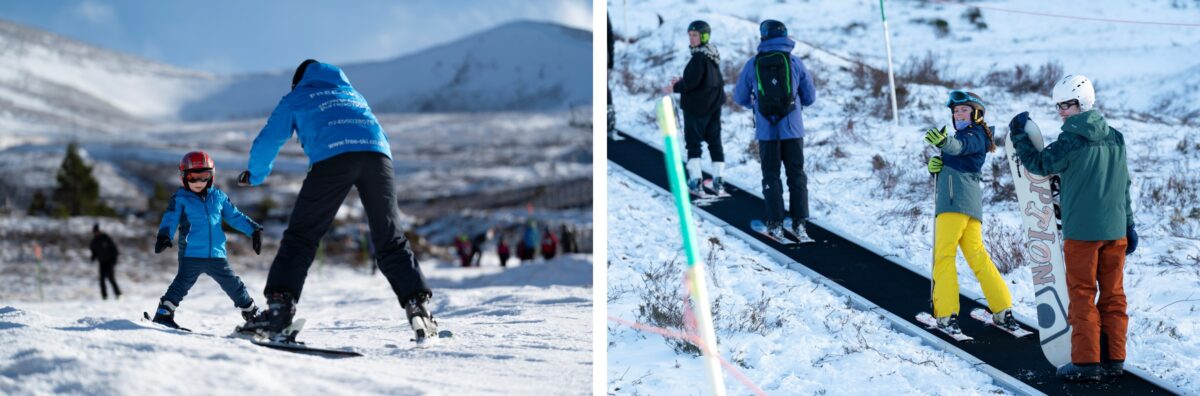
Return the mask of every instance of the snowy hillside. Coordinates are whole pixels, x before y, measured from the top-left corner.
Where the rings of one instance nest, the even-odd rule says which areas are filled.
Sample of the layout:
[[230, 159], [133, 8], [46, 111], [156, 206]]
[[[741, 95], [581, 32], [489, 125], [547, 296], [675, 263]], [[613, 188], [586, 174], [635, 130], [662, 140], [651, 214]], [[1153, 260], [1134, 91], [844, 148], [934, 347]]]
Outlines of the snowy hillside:
[[[560, 110], [592, 103], [590, 76], [592, 54], [591, 32], [543, 22], [514, 22], [437, 47], [383, 62], [342, 65], [351, 82], [370, 102], [375, 113], [523, 110]], [[180, 114], [187, 119], [200, 119], [266, 116], [289, 86], [294, 70], [283, 70], [259, 75], [233, 77], [233, 81], [213, 95], [184, 107]]]
[[[153, 309], [170, 279], [158, 273], [148, 280], [134, 281], [118, 265], [118, 278], [127, 293], [120, 301], [47, 296], [47, 302], [33, 302], [34, 292], [25, 288], [17, 299], [8, 288], [0, 306], [0, 394], [13, 395], [60, 393], [129, 395], [144, 394], [200, 394], [391, 395], [451, 394], [590, 394], [592, 366], [592, 321], [591, 256], [572, 256], [503, 269], [496, 267], [462, 269], [445, 267], [435, 262], [422, 263], [435, 294], [431, 308], [442, 329], [454, 330], [455, 336], [422, 349], [410, 343], [411, 331], [404, 323], [404, 315], [383, 277], [336, 267], [311, 272], [297, 314], [309, 321], [300, 338], [310, 344], [350, 349], [362, 353], [363, 357], [333, 360], [257, 347], [244, 340], [226, 337], [240, 319], [225, 294], [210, 280], [200, 280], [177, 312], [177, 321], [201, 334], [184, 334], [163, 329], [140, 319], [142, 311]], [[241, 273], [253, 296], [260, 300], [265, 271], [246, 271]], [[94, 289], [93, 279], [78, 279], [74, 287]], [[70, 291], [70, 285], [50, 289], [54, 293]]]
[[[653, 0], [609, 5], [617, 34], [637, 41], [616, 43], [616, 65], [609, 79], [617, 111], [618, 128], [660, 147], [663, 143], [654, 123], [653, 101], [672, 76], [680, 75], [687, 60], [685, 26], [696, 18], [711, 23], [713, 41], [720, 49], [728, 93], [741, 66], [753, 53], [760, 19], [775, 18], [787, 23], [792, 37], [800, 41], [794, 53], [801, 56], [817, 82], [817, 103], [803, 110], [806, 128], [805, 151], [812, 216], [867, 242], [884, 254], [929, 272], [933, 189], [924, 166], [930, 151], [920, 137], [924, 129], [949, 123], [945, 100], [948, 89], [967, 87], [989, 102], [988, 121], [1003, 138], [1009, 118], [1026, 109], [1051, 139], [1057, 137], [1059, 122], [1049, 97], [1050, 78], [1043, 74], [1079, 73], [1095, 78], [1099, 108], [1126, 138], [1133, 181], [1132, 191], [1141, 246], [1127, 261], [1125, 283], [1129, 306], [1129, 362], [1189, 392], [1200, 392], [1195, 357], [1200, 351], [1200, 307], [1191, 291], [1200, 286], [1200, 182], [1190, 171], [1200, 159], [1200, 141], [1191, 134], [1197, 129], [1195, 90], [1185, 88], [1200, 78], [1197, 59], [1178, 57], [1179, 53], [1200, 51], [1200, 29], [1066, 20], [981, 10], [982, 29], [968, 19], [966, 6], [925, 2], [889, 2], [888, 14], [897, 66], [897, 81], [904, 89], [899, 128], [891, 125], [887, 100], [878, 1], [780, 3], [767, 0], [697, 6], [681, 0]], [[1021, 316], [1035, 317], [1031, 276], [1013, 247], [1019, 243], [1019, 219], [1005, 155], [1000, 147], [984, 166], [984, 238], [993, 259], [1003, 270]], [[1185, 22], [1200, 20], [1200, 3], [1095, 1], [1072, 8], [1034, 1], [975, 1], [969, 5], [1101, 18]], [[730, 104], [723, 109], [723, 138], [727, 162], [726, 177], [734, 184], [757, 193], [761, 178], [750, 112]], [[979, 296], [979, 283], [965, 269], [958, 280], [966, 296]], [[947, 35], [939, 37], [937, 19], [948, 22]], [[1163, 94], [1173, 99], [1165, 105], [1159, 103]], [[1020, 73], [1015, 65], [1029, 66]]]
[[[265, 117], [290, 86], [293, 69], [245, 75], [220, 76], [186, 69], [119, 53], [22, 25], [0, 20], [0, 105], [0, 147], [36, 139], [34, 132], [68, 133], [78, 131], [116, 132], [142, 128], [161, 121]], [[557, 111], [591, 104], [591, 32], [550, 23], [525, 21], [510, 23], [443, 45], [383, 62], [342, 64], [352, 83], [367, 97], [376, 113], [470, 111]]]

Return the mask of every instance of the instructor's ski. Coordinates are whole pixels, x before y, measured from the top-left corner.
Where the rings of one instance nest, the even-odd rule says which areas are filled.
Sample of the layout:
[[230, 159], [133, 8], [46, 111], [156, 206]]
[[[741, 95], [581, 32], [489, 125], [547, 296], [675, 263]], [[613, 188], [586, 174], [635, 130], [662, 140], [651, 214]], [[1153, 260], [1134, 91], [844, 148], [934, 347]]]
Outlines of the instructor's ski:
[[296, 353], [314, 355], [318, 356], [335, 358], [354, 357], [361, 356], [363, 354], [349, 350], [332, 349], [308, 346], [303, 342], [294, 341], [296, 336], [304, 326], [306, 321], [305, 319], [295, 319], [292, 324], [282, 331], [280, 335], [277, 339], [273, 339], [261, 336], [253, 336], [250, 340], [253, 344], [266, 347]]

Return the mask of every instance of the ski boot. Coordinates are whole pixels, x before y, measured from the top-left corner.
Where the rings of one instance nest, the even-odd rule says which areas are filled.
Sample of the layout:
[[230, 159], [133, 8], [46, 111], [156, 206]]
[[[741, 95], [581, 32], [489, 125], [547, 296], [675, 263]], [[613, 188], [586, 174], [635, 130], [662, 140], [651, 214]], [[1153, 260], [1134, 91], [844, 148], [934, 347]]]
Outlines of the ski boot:
[[952, 314], [945, 317], [937, 318], [937, 325], [940, 330], [951, 335], [957, 335], [962, 334], [961, 328], [959, 327], [957, 314]]
[[712, 188], [718, 195], [722, 195], [726, 193], [724, 186], [724, 182], [722, 177], [715, 177], [712, 182]]
[[691, 195], [698, 198], [705, 198], [706, 194], [703, 189], [701, 182], [701, 179], [697, 178], [695, 179], [689, 179], [687, 183], [687, 187]]
[[781, 222], [767, 222], [767, 233], [770, 237], [775, 239], [779, 241], [787, 241], [783, 231], [783, 227]]
[[993, 313], [993, 323], [1012, 332], [1019, 331], [1021, 328], [1019, 323], [1015, 319], [1012, 314], [1011, 309], [1005, 309], [999, 312]]
[[[272, 341], [283, 342], [295, 342], [295, 332], [285, 334], [285, 330], [291, 326], [295, 311], [295, 300], [291, 292], [274, 292], [266, 294], [268, 309], [260, 310], [243, 325], [235, 329], [240, 333], [261, 337]], [[247, 313], [243, 309], [243, 314]]]
[[1068, 363], [1058, 369], [1056, 374], [1058, 378], [1068, 381], [1089, 382], [1096, 382], [1100, 380], [1102, 375], [1102, 368], [1097, 364], [1082, 364]]
[[428, 339], [439, 337], [438, 336], [437, 324], [427, 307], [428, 300], [432, 294], [428, 292], [418, 292], [417, 294], [409, 298], [402, 304], [405, 310], [407, 318], [415, 333], [415, 340], [418, 344], [422, 344]]
[[161, 299], [155, 314], [152, 320], [152, 322], [176, 329], [180, 329], [180, 327], [174, 320], [174, 313], [177, 307], [174, 303], [164, 299]]
[[806, 227], [806, 220], [797, 218], [798, 219], [792, 219], [791, 226], [791, 231], [797, 242], [804, 243], [813, 242], [813, 239], [807, 234]]
[[241, 316], [243, 317], [244, 321], [248, 323], [256, 317], [261, 310], [256, 306], [252, 300], [248, 306], [239, 308], [241, 312]]
[[1101, 374], [1106, 377], [1119, 377], [1124, 374], [1123, 365], [1123, 361], [1112, 361], [1101, 364]]

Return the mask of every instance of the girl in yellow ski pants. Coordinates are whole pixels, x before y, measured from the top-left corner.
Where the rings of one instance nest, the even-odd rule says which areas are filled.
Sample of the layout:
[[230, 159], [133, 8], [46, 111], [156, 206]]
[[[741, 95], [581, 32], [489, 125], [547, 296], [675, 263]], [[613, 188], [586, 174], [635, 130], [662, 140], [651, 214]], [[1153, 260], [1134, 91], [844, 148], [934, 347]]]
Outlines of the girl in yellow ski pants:
[[980, 221], [962, 213], [946, 212], [936, 216], [936, 230], [934, 251], [933, 280], [934, 284], [933, 291], [934, 316], [939, 318], [959, 313], [959, 289], [956, 265], [957, 247], [961, 249], [966, 260], [980, 283], [991, 312], [1000, 312], [1012, 306], [1012, 298], [1007, 287], [983, 245]]

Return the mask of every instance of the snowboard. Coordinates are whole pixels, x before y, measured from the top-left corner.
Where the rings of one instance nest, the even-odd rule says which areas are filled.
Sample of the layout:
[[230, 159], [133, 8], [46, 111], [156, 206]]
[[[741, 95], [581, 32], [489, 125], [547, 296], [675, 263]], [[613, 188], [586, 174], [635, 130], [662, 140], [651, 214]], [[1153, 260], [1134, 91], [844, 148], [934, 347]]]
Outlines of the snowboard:
[[148, 321], [164, 328], [182, 331], [185, 332], [191, 333], [194, 332], [190, 329], [182, 327], [172, 327], [164, 324], [153, 322], [152, 317], [148, 313], [144, 311], [142, 316]]
[[930, 314], [926, 312], [922, 312], [916, 315], [916, 320], [928, 329], [936, 330], [946, 335], [959, 342], [973, 340], [973, 338], [962, 333], [956, 334], [952, 334], [944, 331], [938, 327], [936, 319]]
[[770, 235], [764, 222], [760, 220], [752, 220], [750, 225], [751, 229], [765, 237], [785, 246], [799, 246], [799, 242], [795, 240], [786, 238], [786, 230], [784, 238], [777, 238]]
[[[1063, 242], [1055, 214], [1056, 207], [1051, 186], [1052, 175], [1042, 176], [1029, 173], [1016, 155], [1010, 132], [1004, 143], [1017, 196], [1018, 206], [1022, 219], [1021, 233], [1024, 237], [1025, 243], [1020, 247], [1023, 257], [1030, 263], [1037, 307], [1037, 324], [1041, 347], [1047, 360], [1057, 368], [1070, 362], [1071, 345], [1070, 336], [1071, 328], [1067, 320], [1068, 297], [1065, 279], [1065, 264], [1063, 250]], [[1025, 130], [1036, 149], [1041, 150], [1044, 146], [1044, 140], [1040, 130], [1032, 119], [1025, 124]]]
[[1016, 331], [1012, 331], [1004, 327], [998, 325], [994, 323], [992, 314], [984, 309], [977, 308], [972, 310], [970, 316], [975, 319], [985, 324], [1001, 330], [1015, 337], [1020, 338], [1033, 334], [1034, 333], [1023, 328]]

